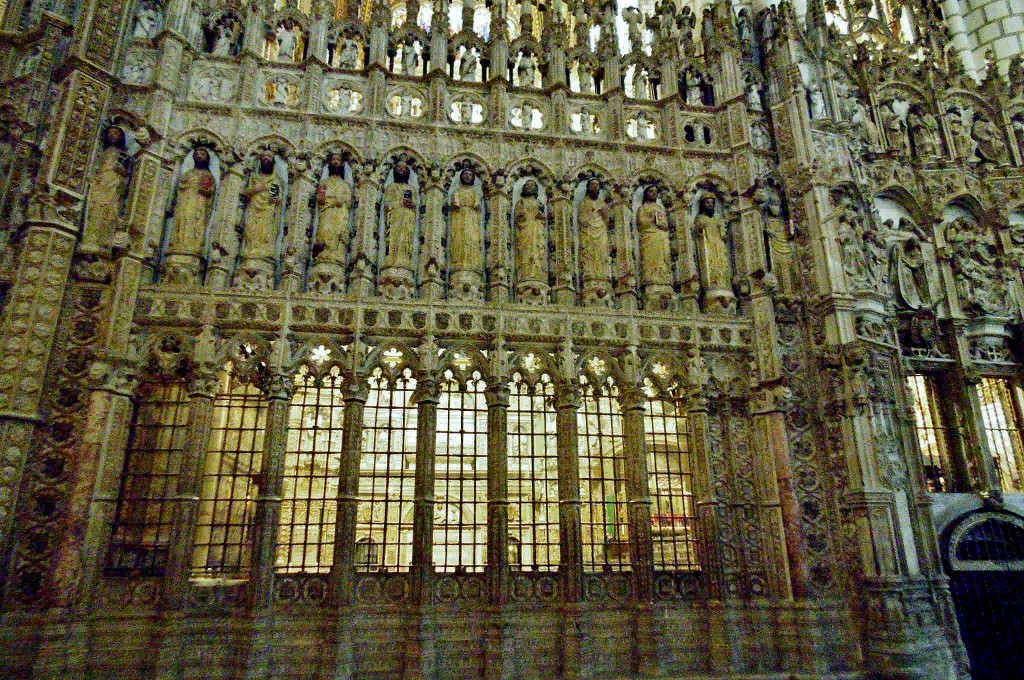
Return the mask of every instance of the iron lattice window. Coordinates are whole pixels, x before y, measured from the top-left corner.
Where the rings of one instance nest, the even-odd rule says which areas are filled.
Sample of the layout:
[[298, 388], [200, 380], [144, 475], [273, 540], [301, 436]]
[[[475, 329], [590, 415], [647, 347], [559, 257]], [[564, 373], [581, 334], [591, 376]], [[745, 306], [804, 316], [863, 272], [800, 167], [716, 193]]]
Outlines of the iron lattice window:
[[652, 499], [652, 530], [654, 569], [677, 571], [691, 571], [699, 569], [693, 489], [694, 466], [689, 434], [689, 424], [682, 399], [650, 395], [645, 414], [645, 440], [648, 462], [649, 488]]
[[985, 432], [995, 466], [1003, 491], [1022, 491], [1021, 475], [1024, 462], [1024, 442], [1021, 437], [1024, 432], [1024, 423], [1021, 416], [1021, 402], [1022, 396], [1020, 387], [1003, 378], [983, 378], [981, 384], [977, 386]]
[[510, 385], [507, 437], [508, 473], [510, 506], [509, 521], [509, 564], [527, 569], [543, 571], [557, 569], [560, 559], [557, 435], [556, 414], [553, 403], [554, 386], [549, 375], [543, 373], [532, 385], [516, 372]]
[[390, 377], [378, 367], [368, 379], [369, 391], [364, 411], [360, 468], [359, 501], [357, 516], [357, 541], [369, 539], [377, 546], [377, 560], [370, 560], [372, 551], [357, 552], [356, 569], [363, 572], [378, 569], [407, 571], [411, 563], [418, 410], [412, 399], [416, 384], [410, 369], [406, 368], [395, 377]]
[[628, 519], [625, 482], [625, 459], [622, 417], [618, 401], [618, 388], [610, 377], [600, 383], [595, 384], [581, 377], [582, 400], [578, 418], [578, 445], [580, 480], [581, 484], [583, 564], [585, 570], [628, 570], [630, 565]]
[[936, 379], [934, 376], [918, 374], [908, 376], [908, 387], [913, 400], [915, 419], [915, 427], [929, 492], [947, 492], [952, 490], [950, 482], [950, 429], [947, 424]]
[[297, 375], [289, 415], [288, 441], [284, 462], [282, 499], [276, 565], [277, 571], [315, 573], [325, 573], [332, 567], [345, 404], [342, 388], [343, 379], [338, 366], [330, 367], [322, 376], [303, 365]]
[[134, 410], [112, 535], [108, 563], [111, 569], [159, 573], [166, 566], [172, 521], [173, 502], [187, 430], [189, 403], [186, 391], [180, 382], [144, 382], [139, 388], [139, 400]]
[[433, 540], [433, 564], [438, 571], [482, 571], [486, 561], [487, 515], [487, 405], [485, 395], [486, 386], [477, 372], [460, 385], [449, 369], [442, 384], [437, 420], [437, 442], [435, 464], [435, 502]]
[[213, 421], [205, 466], [192, 564], [194, 577], [231, 578], [246, 578], [250, 571], [254, 506], [257, 493], [266, 422], [266, 401], [260, 389], [249, 382], [241, 382], [230, 368], [223, 372], [219, 394], [215, 401], [212, 416]]

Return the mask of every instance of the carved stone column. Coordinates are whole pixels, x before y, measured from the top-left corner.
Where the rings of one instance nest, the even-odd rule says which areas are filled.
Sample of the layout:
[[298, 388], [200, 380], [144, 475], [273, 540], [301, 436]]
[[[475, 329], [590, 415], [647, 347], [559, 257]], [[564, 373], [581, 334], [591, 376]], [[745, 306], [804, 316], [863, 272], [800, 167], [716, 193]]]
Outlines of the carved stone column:
[[448, 18], [449, 0], [433, 0], [433, 11], [431, 23], [431, 34], [430, 51], [431, 57], [428, 72], [438, 71], [442, 73], [447, 73], [447, 53], [449, 29]]
[[572, 227], [572, 201], [575, 184], [567, 179], [556, 183], [550, 188], [549, 193], [553, 217], [551, 225], [555, 249], [555, 255], [553, 265], [554, 289], [553, 287], [554, 301], [560, 305], [572, 305], [577, 301], [576, 274], [578, 268], [576, 264], [576, 252]]
[[721, 446], [721, 442], [712, 442], [710, 435], [710, 411], [707, 390], [707, 371], [700, 353], [694, 350], [690, 362], [690, 390], [687, 402], [687, 417], [695, 471], [693, 476], [694, 500], [696, 506], [699, 558], [703, 590], [710, 600], [719, 600], [723, 598], [723, 566], [719, 548], [719, 536], [717, 524], [718, 510], [724, 500], [719, 498], [711, 481], [714, 477], [709, 454], [714, 446]]
[[582, 600], [582, 539], [578, 447], [578, 431], [577, 414], [580, 399], [577, 385], [573, 379], [566, 380], [563, 375], [563, 381], [556, 388], [556, 413], [557, 435], [560, 545], [560, 573], [563, 589], [563, 599], [571, 604]]
[[364, 406], [368, 396], [368, 386], [361, 376], [357, 381], [350, 382], [345, 385], [345, 406], [343, 426], [341, 459], [340, 463], [333, 565], [331, 571], [332, 591], [338, 607], [346, 607], [354, 603], [354, 556], [357, 512], [359, 499], [359, 469]]
[[[237, 228], [240, 218], [240, 194], [245, 185], [244, 164], [240, 161], [228, 165], [223, 172], [214, 213], [215, 226], [213, 232], [207, 279], [207, 285], [217, 291], [228, 287], [240, 243]], [[168, 267], [172, 258], [168, 257]]]
[[[258, 612], [272, 608], [277, 539], [279, 525], [284, 466], [288, 436], [288, 421], [294, 386], [288, 366], [290, 362], [289, 351], [286, 347], [276, 349], [279, 358], [285, 359], [272, 368], [264, 384], [264, 389], [267, 399], [266, 423], [260, 469], [260, 481], [255, 501], [254, 523], [255, 533], [252, 555], [252, 587], [249, 592], [249, 606]], [[287, 340], [281, 338], [274, 344], [287, 345]]]
[[510, 227], [511, 199], [510, 191], [511, 187], [506, 184], [506, 178], [502, 173], [493, 177], [489, 185], [487, 199], [490, 206], [490, 218], [488, 226], [488, 238], [489, 244], [487, 266], [489, 270], [488, 291], [488, 298], [491, 302], [502, 303], [509, 301], [511, 274], [509, 244], [513, 241]]
[[173, 609], [182, 607], [186, 600], [192, 556], [198, 518], [202, 477], [211, 432], [214, 402], [218, 389], [220, 367], [215, 360], [215, 342], [212, 326], [205, 326], [196, 347], [196, 362], [189, 394], [189, 410], [186, 435], [172, 510], [172, 522], [169, 542], [170, 548], [164, 579], [163, 599], [166, 605]]
[[284, 236], [281, 255], [282, 271], [281, 287], [290, 292], [298, 292], [305, 277], [310, 245], [309, 231], [312, 223], [311, 200], [317, 189], [317, 182], [315, 174], [319, 168], [312, 168], [309, 157], [301, 157], [293, 160], [293, 170], [289, 195], [289, 203], [285, 225], [286, 232]]
[[436, 422], [438, 404], [440, 399], [440, 387], [431, 374], [423, 374], [418, 379], [414, 398], [417, 405], [416, 462], [412, 559], [414, 601], [422, 605], [428, 605], [431, 600], [431, 590], [433, 571], [432, 555], [433, 543], [433, 523], [435, 482]]
[[676, 228], [676, 239], [678, 251], [678, 257], [675, 265], [677, 277], [680, 282], [680, 308], [683, 313], [695, 314], [699, 311], [698, 298], [700, 290], [700, 277], [696, 266], [697, 258], [697, 248], [694, 238], [690, 213], [693, 197], [686, 191], [679, 191], [673, 203], [672, 218]]
[[444, 213], [445, 191], [444, 182], [445, 176], [444, 167], [440, 165], [433, 165], [426, 169], [425, 203], [426, 213], [422, 220], [421, 228], [422, 232], [420, 260], [420, 281], [421, 297], [428, 300], [435, 300], [444, 298], [444, 285], [443, 274], [447, 259], [441, 242], [446, 230], [446, 222]]
[[352, 260], [352, 272], [349, 291], [359, 297], [367, 297], [372, 294], [374, 286], [374, 274], [378, 248], [376, 240], [379, 219], [378, 202], [381, 198], [381, 187], [378, 170], [373, 162], [368, 161], [352, 169], [356, 179], [355, 195], [357, 200], [356, 223]]
[[609, 217], [614, 226], [613, 237], [611, 244], [616, 250], [614, 280], [614, 289], [619, 308], [629, 310], [638, 309], [637, 288], [637, 264], [635, 260], [632, 232], [633, 219], [631, 201], [627, 187], [623, 185], [613, 185], [611, 193], [612, 202], [610, 208]]
[[508, 561], [508, 511], [507, 424], [509, 401], [509, 388], [505, 376], [495, 376], [487, 391], [488, 415], [488, 438], [487, 442], [488, 464], [488, 487], [487, 504], [488, 510], [487, 569], [489, 602], [494, 605], [503, 605], [507, 599]]

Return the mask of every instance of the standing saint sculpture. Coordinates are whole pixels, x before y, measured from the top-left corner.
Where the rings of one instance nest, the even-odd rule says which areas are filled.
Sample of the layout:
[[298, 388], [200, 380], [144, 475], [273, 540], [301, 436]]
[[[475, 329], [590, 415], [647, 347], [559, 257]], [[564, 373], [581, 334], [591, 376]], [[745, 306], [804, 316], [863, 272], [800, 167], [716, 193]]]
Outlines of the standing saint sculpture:
[[105, 129], [103, 141], [104, 147], [99, 168], [90, 183], [82, 245], [84, 249], [109, 252], [116, 232], [119, 226], [121, 209], [130, 174], [131, 159], [126, 150], [126, 138], [124, 130], [120, 126], [112, 125]]
[[658, 201], [658, 188], [652, 184], [644, 188], [642, 202], [635, 216], [640, 239], [641, 271], [641, 283], [645, 286], [672, 287], [672, 275], [670, 263], [670, 249], [669, 228], [667, 214], [664, 208]]
[[182, 174], [179, 183], [174, 214], [174, 232], [168, 249], [168, 253], [199, 257], [204, 253], [206, 231], [212, 208], [212, 201], [216, 188], [216, 180], [210, 169], [211, 156], [208, 150], [200, 147], [195, 149], [192, 153], [193, 168]]
[[706, 300], [718, 302], [722, 307], [729, 307], [734, 297], [731, 287], [731, 268], [727, 224], [717, 211], [717, 200], [715, 196], [706, 193], [699, 201], [697, 214], [694, 220], [694, 226], [697, 239], [700, 244], [704, 292]]
[[384, 269], [406, 269], [411, 275], [418, 200], [417, 189], [411, 182], [411, 170], [406, 160], [399, 160], [395, 165], [393, 171], [393, 181], [384, 189], [384, 216], [386, 232], [386, 251], [384, 263]]
[[451, 197], [450, 251], [451, 255], [451, 269], [452, 273], [465, 272], [481, 272], [483, 265], [483, 252], [481, 218], [482, 200], [475, 185], [476, 176], [472, 169], [464, 168], [460, 173], [457, 187], [453, 191]]
[[795, 283], [793, 269], [793, 250], [788, 226], [784, 218], [781, 197], [773, 185], [762, 185], [755, 190], [754, 199], [761, 211], [762, 229], [767, 258], [767, 272], [771, 274], [779, 293], [788, 295], [795, 291]]
[[539, 188], [536, 181], [529, 179], [523, 185], [521, 195], [515, 210], [515, 262], [518, 281], [522, 283], [547, 283], [547, 230], [545, 205], [539, 200]]
[[589, 303], [601, 302], [610, 294], [610, 254], [608, 230], [609, 220], [609, 210], [606, 202], [601, 199], [601, 183], [596, 179], [592, 179], [587, 182], [585, 193], [579, 206], [578, 221], [580, 240], [580, 250], [581, 268], [585, 301]]
[[327, 160], [327, 177], [322, 180], [318, 188], [316, 200], [320, 209], [316, 240], [312, 249], [317, 262], [326, 262], [343, 263], [350, 231], [351, 210], [353, 195], [352, 189], [345, 177], [345, 159], [339, 154], [330, 154]]
[[264, 152], [260, 155], [258, 170], [251, 176], [248, 188], [242, 193], [247, 202], [244, 224], [244, 246], [243, 253], [246, 260], [264, 260], [273, 259], [275, 255], [277, 237], [281, 219], [280, 211], [284, 192], [284, 188], [280, 179], [275, 172], [276, 156], [270, 152]]

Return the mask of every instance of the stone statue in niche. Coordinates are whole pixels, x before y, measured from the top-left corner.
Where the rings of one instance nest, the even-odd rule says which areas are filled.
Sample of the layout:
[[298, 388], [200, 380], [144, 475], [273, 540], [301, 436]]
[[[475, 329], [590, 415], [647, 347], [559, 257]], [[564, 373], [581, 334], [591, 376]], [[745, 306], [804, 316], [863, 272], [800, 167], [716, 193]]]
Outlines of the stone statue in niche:
[[536, 297], [541, 291], [537, 284], [547, 285], [548, 238], [545, 207], [539, 196], [539, 187], [535, 180], [529, 179], [523, 185], [520, 197], [515, 209], [515, 261], [517, 277], [520, 285], [532, 289], [527, 291]]
[[[262, 265], [267, 261], [273, 261], [276, 253], [277, 238], [281, 222], [281, 211], [283, 203], [285, 186], [276, 173], [276, 157], [274, 153], [266, 151], [260, 154], [257, 169], [250, 177], [248, 187], [244, 190], [242, 195], [246, 202], [243, 231], [244, 246], [242, 250], [245, 264], [242, 268], [258, 267], [259, 272], [253, 272], [251, 277], [256, 284], [266, 286], [267, 282], [263, 277], [267, 269]], [[255, 261], [261, 261], [258, 265]]]
[[585, 193], [579, 206], [578, 219], [581, 267], [583, 279], [584, 299], [587, 304], [606, 304], [610, 293], [610, 254], [608, 230], [609, 226], [609, 207], [602, 197], [601, 184], [597, 179], [590, 179], [586, 185]]
[[922, 159], [933, 158], [940, 155], [940, 151], [938, 131], [938, 124], [935, 118], [925, 106], [920, 104], [915, 104], [909, 109], [907, 121], [915, 156]]
[[198, 147], [192, 153], [193, 167], [181, 175], [174, 212], [174, 223], [173, 236], [167, 252], [198, 257], [202, 255], [205, 245], [205, 236], [211, 213], [213, 197], [216, 189], [215, 177], [210, 170], [211, 160], [210, 152], [206, 148]]
[[971, 131], [971, 136], [976, 145], [976, 149], [982, 160], [995, 163], [1005, 162], [1006, 147], [1002, 138], [1001, 131], [985, 116], [981, 114], [976, 114]]
[[341, 48], [339, 53], [338, 64], [342, 69], [351, 70], [355, 70], [359, 68], [360, 62], [360, 46], [358, 42], [351, 37], [345, 37], [342, 43]]
[[302, 29], [293, 19], [284, 19], [272, 30], [268, 32], [266, 39], [265, 56], [270, 60], [285, 63], [293, 63], [302, 61], [304, 53], [304, 37]]
[[1000, 275], [996, 246], [993, 238], [980, 226], [964, 218], [957, 218], [945, 227], [946, 240], [953, 256], [951, 260], [962, 307], [969, 316], [1003, 316], [1007, 314], [1005, 285]]
[[872, 274], [868, 265], [864, 240], [864, 221], [851, 198], [842, 192], [833, 192], [833, 200], [837, 222], [837, 234], [845, 273], [851, 290], [872, 290]]
[[244, 33], [241, 19], [231, 11], [216, 18], [212, 18], [204, 27], [207, 49], [213, 56], [226, 57], [235, 56], [240, 52]]
[[467, 47], [461, 56], [459, 68], [459, 78], [464, 81], [473, 82], [478, 80], [479, 57], [473, 47]]
[[866, 107], [857, 96], [851, 95], [847, 100], [850, 116], [850, 122], [864, 146], [864, 150], [871, 153], [876, 153], [882, 150], [882, 139], [878, 128], [872, 119]]
[[351, 186], [345, 178], [345, 159], [339, 154], [331, 154], [327, 160], [327, 175], [318, 186], [316, 200], [320, 211], [316, 239], [313, 248], [313, 253], [317, 262], [344, 263], [347, 244], [350, 232], [351, 213], [353, 194]]
[[139, 5], [136, 11], [135, 22], [133, 33], [133, 38], [151, 39], [156, 37], [162, 28], [163, 18], [162, 12], [159, 6], [149, 0], [142, 0]]
[[411, 170], [406, 160], [399, 160], [395, 165], [393, 171], [393, 182], [387, 186], [384, 192], [384, 214], [386, 233], [386, 251], [384, 263], [385, 269], [395, 268], [405, 270], [411, 274], [418, 199], [416, 187], [410, 182]]
[[99, 168], [90, 183], [86, 211], [85, 226], [82, 239], [82, 248], [88, 251], [109, 253], [113, 243], [115, 233], [122, 229], [121, 220], [121, 211], [131, 172], [132, 160], [127, 151], [127, 139], [124, 129], [117, 125], [110, 125], [105, 129], [103, 137], [103, 148]]
[[767, 260], [766, 286], [776, 288], [781, 295], [790, 295], [795, 292], [796, 286], [793, 268], [793, 248], [789, 226], [785, 218], [781, 196], [773, 184], [761, 184], [755, 189], [754, 200], [760, 209], [763, 235]]
[[640, 240], [641, 268], [641, 283], [645, 286], [672, 286], [671, 258], [668, 218], [664, 208], [659, 202], [659, 191], [655, 185], [649, 185], [643, 190], [642, 201], [637, 211], [636, 220]]
[[882, 127], [888, 140], [890, 149], [895, 152], [902, 155], [910, 156], [910, 149], [906, 123], [899, 114], [896, 100], [891, 100], [880, 107], [879, 111]]
[[536, 84], [536, 79], [537, 69], [532, 51], [524, 51], [521, 56], [517, 65], [518, 86], [522, 87], [533, 88]]
[[476, 186], [476, 175], [470, 167], [464, 167], [458, 175], [458, 183], [451, 195], [450, 205], [451, 209], [450, 240], [451, 268], [453, 273], [465, 271], [480, 272], [483, 267], [483, 250], [481, 224], [482, 201]]
[[417, 76], [417, 65], [418, 61], [413, 42], [410, 41], [402, 45], [402, 55], [401, 53], [403, 74], [409, 76]]
[[637, 99], [650, 99], [650, 82], [649, 77], [645, 69], [637, 67], [633, 80], [633, 97]]
[[627, 34], [630, 44], [630, 50], [633, 52], [639, 52], [642, 47], [642, 28], [643, 18], [640, 10], [636, 7], [627, 7], [622, 10], [622, 17], [627, 27]]
[[892, 246], [890, 254], [890, 278], [896, 291], [899, 304], [906, 309], [913, 310], [931, 309], [934, 305], [936, 296], [932, 293], [925, 249], [926, 239], [916, 226], [905, 218], [901, 218], [898, 227], [898, 231], [893, 235], [898, 239]]
[[971, 160], [975, 158], [975, 143], [970, 134], [967, 123], [961, 110], [954, 106], [947, 111], [946, 118], [952, 141], [954, 156], [959, 159]]
[[700, 247], [701, 268], [705, 298], [709, 305], [717, 305], [730, 310], [734, 299], [732, 288], [732, 271], [727, 223], [720, 213], [717, 197], [707, 192], [699, 200], [694, 224], [695, 234]]

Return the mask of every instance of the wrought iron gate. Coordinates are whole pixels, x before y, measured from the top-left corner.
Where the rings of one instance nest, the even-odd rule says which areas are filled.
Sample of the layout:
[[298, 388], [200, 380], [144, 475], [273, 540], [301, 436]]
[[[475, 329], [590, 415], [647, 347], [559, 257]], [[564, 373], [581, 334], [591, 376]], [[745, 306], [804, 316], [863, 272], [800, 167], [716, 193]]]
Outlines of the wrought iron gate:
[[1005, 680], [1024, 677], [1024, 519], [1007, 513], [982, 511], [963, 517], [948, 533], [944, 542], [944, 554], [961, 634], [969, 656], [974, 680]]

